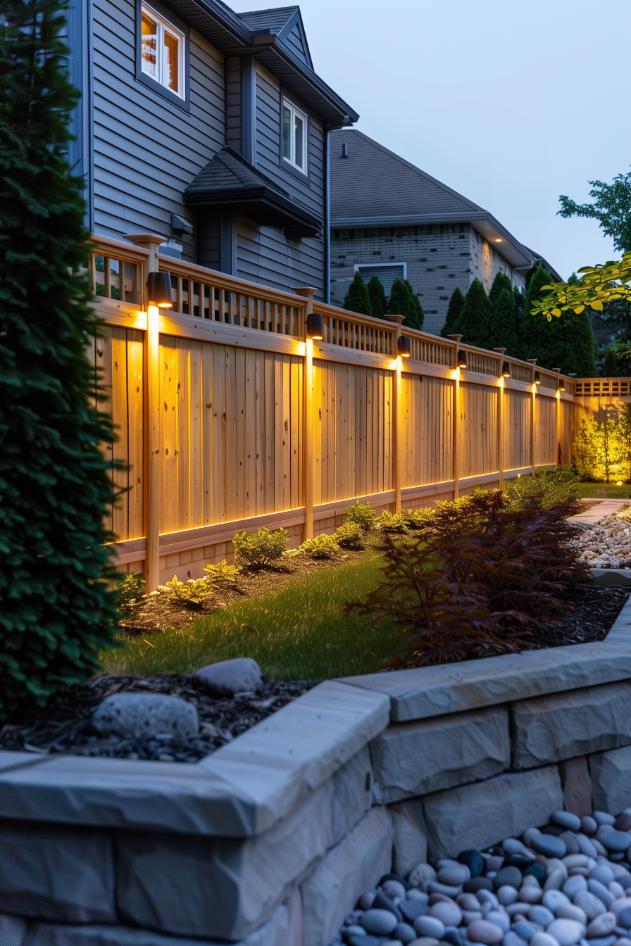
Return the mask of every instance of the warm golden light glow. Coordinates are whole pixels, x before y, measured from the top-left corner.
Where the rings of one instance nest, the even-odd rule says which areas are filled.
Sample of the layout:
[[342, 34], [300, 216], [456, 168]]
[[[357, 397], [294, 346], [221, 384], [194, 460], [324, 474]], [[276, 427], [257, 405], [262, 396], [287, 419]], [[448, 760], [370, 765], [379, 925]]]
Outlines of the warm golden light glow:
[[623, 486], [623, 482], [621, 481], [617, 481], [616, 484], [616, 486], [620, 487]]
[[500, 237], [496, 237], [494, 240], [495, 243], [502, 243], [503, 241], [504, 240]]

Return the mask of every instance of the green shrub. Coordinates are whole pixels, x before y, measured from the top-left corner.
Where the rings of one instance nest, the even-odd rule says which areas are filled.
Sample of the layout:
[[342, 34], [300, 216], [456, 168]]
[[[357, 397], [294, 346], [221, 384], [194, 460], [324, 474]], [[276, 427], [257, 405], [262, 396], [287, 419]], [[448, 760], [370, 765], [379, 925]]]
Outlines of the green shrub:
[[270, 531], [266, 528], [261, 528], [257, 532], [250, 534], [244, 531], [238, 533], [234, 536], [232, 544], [236, 561], [242, 567], [253, 570], [270, 568], [274, 566], [282, 557], [287, 548], [288, 536], [286, 530], [282, 529]]
[[174, 599], [185, 607], [196, 610], [200, 609], [205, 601], [212, 596], [213, 591], [212, 587], [205, 578], [195, 579], [189, 579], [183, 582], [175, 575], [171, 580], [160, 587], [160, 590], [172, 596]]
[[588, 576], [587, 566], [579, 560], [579, 550], [569, 544], [575, 529], [566, 521], [573, 503], [549, 507], [527, 505], [520, 509], [507, 508], [503, 492], [497, 491], [470, 496], [435, 507], [431, 530], [402, 538], [386, 534], [379, 548], [384, 558], [384, 582], [361, 601], [349, 605], [349, 610], [358, 611], [376, 625], [386, 619], [409, 637], [396, 666], [414, 666], [480, 657], [519, 649], [536, 631], [542, 631], [572, 608], [577, 583]]
[[335, 533], [335, 539], [340, 547], [347, 550], [360, 551], [364, 549], [366, 544], [365, 531], [355, 522], [347, 522], [338, 527]]
[[346, 510], [344, 519], [345, 523], [353, 523], [359, 526], [363, 531], [368, 532], [373, 528], [376, 518], [376, 514], [372, 507], [367, 503], [362, 503], [358, 502], [348, 507]]
[[209, 584], [214, 587], [235, 587], [239, 574], [239, 570], [237, 566], [229, 564], [225, 559], [217, 563], [206, 565], [203, 570]]
[[372, 307], [368, 288], [359, 271], [357, 270], [346, 294], [343, 304], [344, 309], [352, 311], [361, 314], [372, 315]]
[[529, 506], [534, 506], [546, 509], [575, 502], [577, 498], [578, 477], [570, 470], [540, 470], [532, 474], [516, 478], [507, 482], [504, 489], [507, 508], [515, 510], [523, 509]]
[[312, 559], [321, 560], [334, 559], [340, 552], [340, 547], [334, 536], [327, 534], [323, 534], [316, 537], [308, 539], [300, 545], [300, 551], [307, 557]]
[[429, 507], [424, 507], [413, 509], [406, 509], [403, 513], [405, 523], [408, 529], [412, 531], [422, 530], [428, 527], [432, 520], [433, 516], [433, 509]]
[[397, 512], [384, 511], [377, 520], [376, 524], [378, 529], [383, 533], [393, 535], [402, 535], [407, 533], [408, 529], [405, 516], [402, 512], [396, 513]]
[[68, 164], [69, 118], [79, 96], [68, 80], [65, 5], [57, 0], [3, 3], [0, 19], [0, 195], [2, 238], [0, 245], [0, 551], [4, 561], [0, 574], [0, 722], [24, 719], [27, 712], [99, 671], [101, 652], [113, 644], [118, 612], [118, 595], [106, 520], [114, 499], [110, 473], [112, 465], [99, 445], [113, 440], [111, 421], [94, 408], [95, 370], [86, 357], [101, 326], [90, 303], [88, 235], [84, 227], [83, 179], [72, 175]]
[[128, 610], [134, 607], [138, 603], [145, 593], [145, 581], [143, 576], [139, 574], [129, 572], [120, 575], [117, 581], [117, 588], [119, 595], [119, 607], [123, 610]]

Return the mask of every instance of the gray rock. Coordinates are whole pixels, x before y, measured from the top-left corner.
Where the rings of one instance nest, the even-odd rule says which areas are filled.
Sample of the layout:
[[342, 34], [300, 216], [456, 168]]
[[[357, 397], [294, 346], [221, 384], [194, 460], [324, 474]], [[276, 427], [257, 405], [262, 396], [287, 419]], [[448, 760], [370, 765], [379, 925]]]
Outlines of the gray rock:
[[397, 924], [397, 919], [395, 915], [389, 911], [377, 909], [370, 909], [363, 914], [360, 921], [361, 925], [369, 932], [380, 936], [384, 936], [392, 933]]
[[619, 831], [613, 829], [604, 832], [600, 839], [605, 848], [609, 851], [614, 852], [625, 852], [631, 845], [631, 835], [625, 831]]
[[256, 691], [262, 685], [262, 675], [259, 665], [254, 659], [247, 657], [226, 660], [211, 664], [194, 672], [193, 676], [198, 683], [214, 694], [222, 696], [230, 696], [240, 693]]
[[545, 932], [541, 931], [537, 931], [530, 941], [531, 946], [558, 946], [557, 941], [551, 936]]
[[452, 901], [445, 900], [437, 903], [430, 907], [430, 916], [438, 919], [443, 923], [445, 927], [454, 926], [459, 926], [462, 920], [462, 913], [457, 904]]
[[130, 738], [141, 738], [148, 735], [166, 735], [176, 738], [187, 738], [197, 735], [199, 728], [198, 714], [195, 706], [176, 696], [151, 693], [115, 693], [105, 698], [96, 708], [92, 717], [92, 723], [99, 732], [110, 733]]
[[328, 851], [320, 862], [302, 884], [301, 888], [304, 916], [304, 946], [318, 946], [323, 942], [328, 943], [339, 927], [343, 918], [354, 905], [363, 892], [374, 885], [390, 869], [390, 852], [392, 844], [392, 826], [387, 812], [382, 809], [375, 808], [366, 815], [343, 841]]
[[416, 932], [421, 936], [432, 937], [440, 940], [444, 933], [444, 924], [437, 918], [429, 916], [420, 916], [415, 919], [413, 924]]
[[552, 821], [561, 827], [567, 830], [576, 832], [581, 830], [581, 819], [571, 811], [559, 810], [552, 814]]
[[508, 768], [510, 761], [510, 748], [507, 710], [497, 709], [445, 716], [427, 721], [391, 726], [370, 745], [375, 776], [383, 791], [384, 801], [389, 802], [422, 795], [458, 785], [487, 778]]
[[552, 937], [562, 946], [572, 946], [579, 942], [585, 931], [583, 926], [579, 923], [570, 919], [555, 919], [548, 927], [546, 931]]
[[493, 946], [501, 941], [503, 937], [503, 930], [491, 922], [484, 920], [475, 920], [467, 927], [467, 937], [473, 942], [485, 944], [485, 946]]
[[606, 912], [593, 919], [589, 924], [587, 928], [587, 938], [601, 937], [610, 935], [614, 930], [616, 926], [616, 916], [612, 913]]
[[561, 858], [566, 854], [566, 847], [561, 838], [553, 835], [542, 834], [532, 840], [532, 847], [539, 853], [548, 857]]
[[462, 850], [470, 848], [481, 849], [500, 842], [503, 838], [520, 834], [530, 825], [545, 823], [553, 811], [561, 807], [562, 801], [561, 785], [556, 767], [549, 767], [521, 773], [499, 775], [484, 782], [452, 789], [426, 797], [423, 804], [428, 831], [429, 847], [433, 856], [456, 855]]
[[116, 916], [114, 897], [114, 870], [112, 842], [106, 833], [86, 828], [59, 827], [42, 824], [2, 821], [0, 825], [0, 911], [27, 917], [63, 922], [94, 923], [115, 921]]
[[346, 837], [371, 807], [373, 791], [373, 783], [369, 750], [366, 746], [333, 773], [333, 846]]

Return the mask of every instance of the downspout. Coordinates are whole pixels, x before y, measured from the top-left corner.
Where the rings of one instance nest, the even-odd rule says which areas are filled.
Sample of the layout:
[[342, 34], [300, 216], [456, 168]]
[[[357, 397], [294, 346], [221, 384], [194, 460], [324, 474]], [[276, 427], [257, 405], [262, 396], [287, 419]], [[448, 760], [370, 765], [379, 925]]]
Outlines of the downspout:
[[324, 226], [324, 278], [323, 282], [324, 290], [324, 302], [330, 304], [330, 242], [331, 238], [330, 229], [330, 153], [329, 130], [327, 127], [324, 137], [324, 211], [325, 215]]

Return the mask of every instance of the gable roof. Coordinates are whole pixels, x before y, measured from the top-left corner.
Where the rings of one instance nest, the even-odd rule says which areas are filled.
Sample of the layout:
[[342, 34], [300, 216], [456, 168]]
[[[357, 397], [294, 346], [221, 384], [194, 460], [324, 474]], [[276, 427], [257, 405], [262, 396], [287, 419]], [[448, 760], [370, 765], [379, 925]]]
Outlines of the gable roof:
[[184, 199], [189, 206], [204, 207], [215, 209], [228, 208], [242, 211], [270, 225], [275, 225], [300, 235], [315, 235], [321, 229], [321, 221], [306, 208], [302, 207], [279, 185], [232, 148], [226, 147], [218, 152], [198, 174], [185, 190]]
[[[342, 228], [417, 225], [434, 223], [469, 222], [514, 266], [528, 269], [533, 263], [533, 255], [489, 212], [451, 188], [359, 131], [352, 129], [342, 129], [332, 132], [330, 139], [331, 189], [331, 227]], [[343, 146], [346, 146], [347, 157], [343, 157]]]
[[354, 123], [360, 117], [314, 70], [299, 8], [294, 6], [237, 14], [222, 0], [165, 0], [168, 6], [183, 20], [195, 28], [214, 45], [227, 55], [251, 54], [275, 75], [286, 88], [300, 98], [304, 104], [322, 119], [328, 128], [335, 128]]

